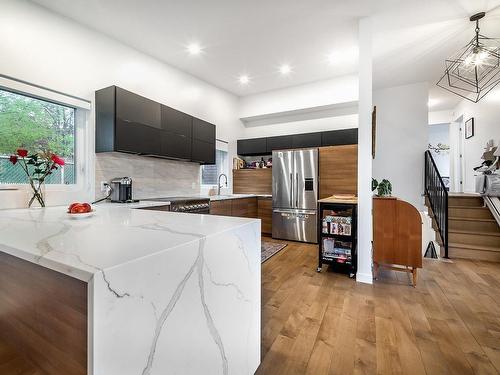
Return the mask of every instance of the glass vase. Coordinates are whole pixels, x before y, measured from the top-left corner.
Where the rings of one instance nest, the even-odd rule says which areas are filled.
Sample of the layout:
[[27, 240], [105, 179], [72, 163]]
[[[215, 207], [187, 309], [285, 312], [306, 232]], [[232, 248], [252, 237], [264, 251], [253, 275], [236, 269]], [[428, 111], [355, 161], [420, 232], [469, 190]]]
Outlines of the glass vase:
[[28, 202], [28, 206], [29, 208], [36, 207], [45, 207], [45, 186], [43, 182], [41, 184], [39, 181], [35, 180], [30, 183], [31, 187], [30, 192], [30, 198]]

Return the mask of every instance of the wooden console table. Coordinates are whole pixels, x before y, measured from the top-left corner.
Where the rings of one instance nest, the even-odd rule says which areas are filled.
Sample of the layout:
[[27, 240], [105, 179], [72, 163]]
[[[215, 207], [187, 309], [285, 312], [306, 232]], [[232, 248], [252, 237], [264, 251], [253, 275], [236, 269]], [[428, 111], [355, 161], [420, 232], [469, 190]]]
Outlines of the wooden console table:
[[420, 214], [416, 208], [409, 203], [394, 197], [374, 197], [373, 204], [373, 229], [374, 273], [376, 279], [379, 267], [385, 267], [393, 270], [412, 273], [413, 279], [413, 286], [416, 286], [417, 276], [417, 269], [422, 267], [422, 220]]

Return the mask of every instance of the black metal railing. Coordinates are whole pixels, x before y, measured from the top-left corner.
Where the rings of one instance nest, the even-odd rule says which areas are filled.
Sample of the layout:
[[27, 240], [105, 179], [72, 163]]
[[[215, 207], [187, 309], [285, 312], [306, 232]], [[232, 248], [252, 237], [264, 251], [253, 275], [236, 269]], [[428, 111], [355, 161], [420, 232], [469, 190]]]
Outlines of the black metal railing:
[[430, 151], [426, 150], [425, 155], [425, 192], [437, 225], [438, 231], [444, 246], [444, 257], [448, 259], [448, 191], [438, 170]]

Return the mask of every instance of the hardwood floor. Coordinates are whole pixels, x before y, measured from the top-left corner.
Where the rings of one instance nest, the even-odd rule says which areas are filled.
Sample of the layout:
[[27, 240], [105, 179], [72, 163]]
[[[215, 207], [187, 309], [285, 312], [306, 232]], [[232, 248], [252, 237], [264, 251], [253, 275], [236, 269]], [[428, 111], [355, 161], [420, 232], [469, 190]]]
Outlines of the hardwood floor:
[[465, 260], [448, 262], [425, 259], [416, 288], [411, 287], [408, 275], [383, 269], [373, 286], [357, 283], [343, 275], [331, 272], [324, 266], [322, 273], [316, 273], [317, 246], [291, 243], [285, 249], [263, 264], [262, 277], [263, 314], [262, 319], [262, 363], [256, 374], [315, 374], [495, 374], [500, 372], [500, 264]]
[[0, 374], [11, 375], [44, 375], [44, 373], [39, 370], [34, 366], [27, 361], [20, 353], [16, 351], [4, 341], [0, 340]]

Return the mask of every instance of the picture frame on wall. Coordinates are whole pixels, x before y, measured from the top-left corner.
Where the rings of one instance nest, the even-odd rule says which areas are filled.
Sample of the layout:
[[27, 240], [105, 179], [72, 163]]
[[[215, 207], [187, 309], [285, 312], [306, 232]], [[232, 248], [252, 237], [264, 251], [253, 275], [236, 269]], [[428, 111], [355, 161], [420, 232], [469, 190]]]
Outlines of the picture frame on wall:
[[465, 122], [465, 139], [468, 139], [474, 136], [474, 118], [471, 118]]

